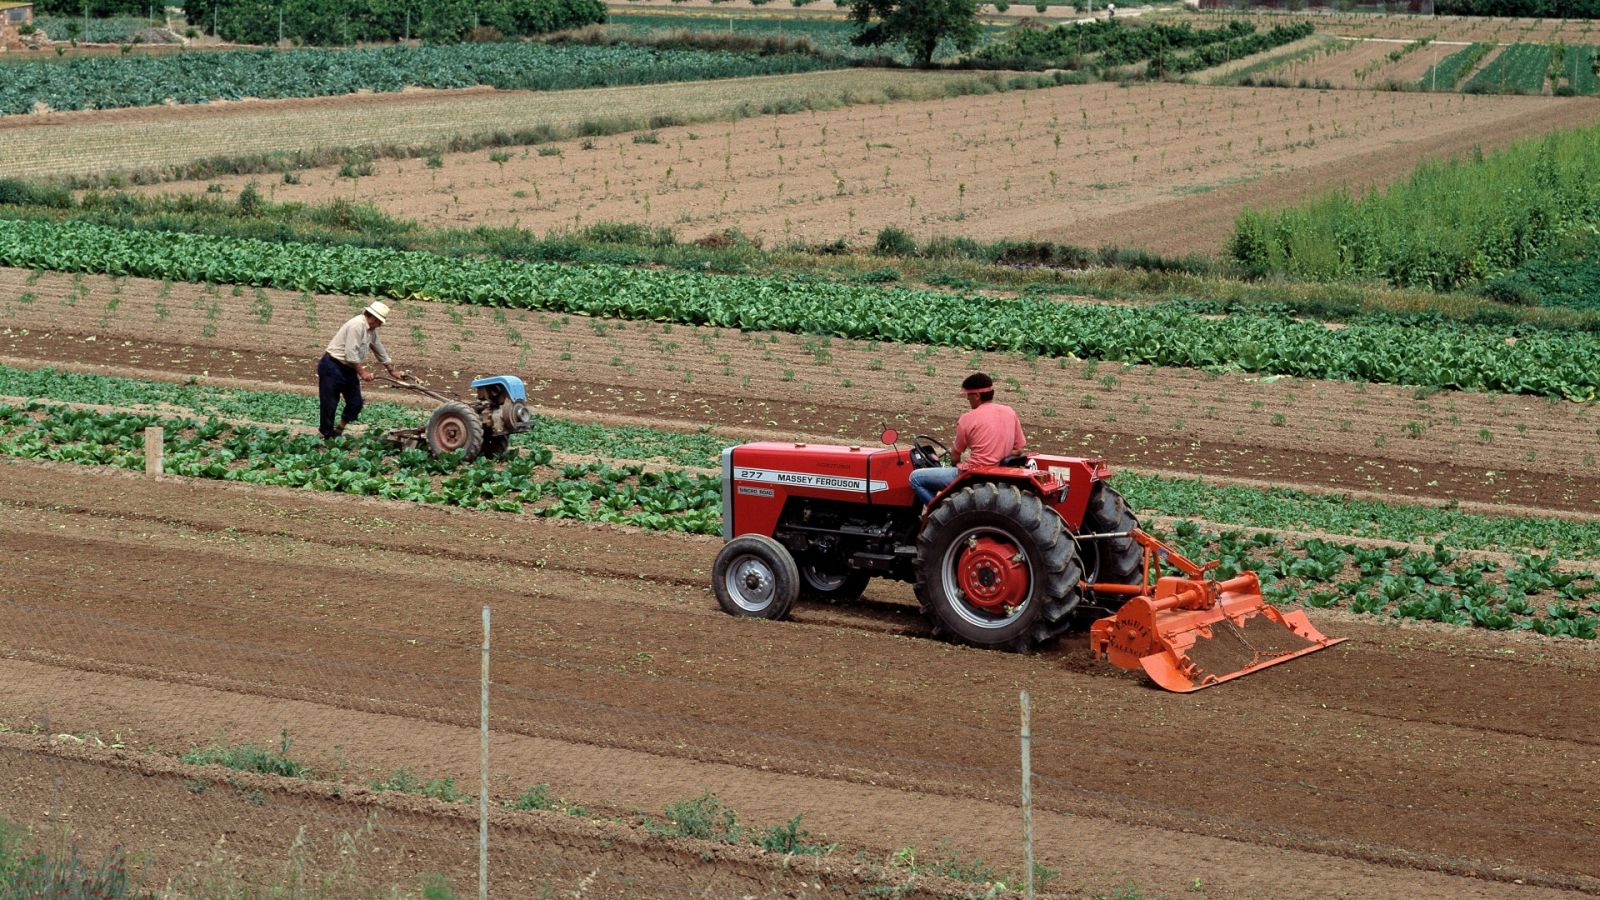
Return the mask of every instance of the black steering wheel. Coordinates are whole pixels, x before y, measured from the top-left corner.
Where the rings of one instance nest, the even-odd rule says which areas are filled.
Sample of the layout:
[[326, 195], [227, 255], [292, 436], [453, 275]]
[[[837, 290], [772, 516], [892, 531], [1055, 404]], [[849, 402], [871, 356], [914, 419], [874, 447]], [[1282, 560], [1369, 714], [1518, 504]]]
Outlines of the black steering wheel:
[[931, 436], [918, 434], [914, 436], [909, 456], [914, 468], [928, 468], [941, 466], [940, 457], [949, 455], [948, 448], [939, 440]]

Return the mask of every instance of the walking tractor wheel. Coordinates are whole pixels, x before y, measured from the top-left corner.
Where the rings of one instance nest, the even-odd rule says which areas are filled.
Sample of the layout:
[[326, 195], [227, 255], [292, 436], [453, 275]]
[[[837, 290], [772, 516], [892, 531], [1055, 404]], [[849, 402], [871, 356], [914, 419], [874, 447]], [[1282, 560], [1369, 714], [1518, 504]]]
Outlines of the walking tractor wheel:
[[731, 615], [775, 620], [787, 617], [799, 594], [801, 577], [793, 557], [783, 545], [765, 535], [749, 534], [730, 540], [717, 555], [712, 572], [713, 590], [723, 610]]
[[454, 451], [462, 452], [464, 460], [470, 461], [477, 458], [482, 452], [484, 445], [483, 425], [476, 412], [464, 403], [452, 401], [444, 404], [435, 409], [430, 418], [426, 430], [427, 439], [430, 451], [435, 456]]

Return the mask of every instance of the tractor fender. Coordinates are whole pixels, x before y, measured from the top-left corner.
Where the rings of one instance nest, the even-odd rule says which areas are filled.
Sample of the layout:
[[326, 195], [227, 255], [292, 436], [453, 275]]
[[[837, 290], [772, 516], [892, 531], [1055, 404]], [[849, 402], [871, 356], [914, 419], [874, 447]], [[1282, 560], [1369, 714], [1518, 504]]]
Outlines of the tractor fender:
[[1041, 457], [1033, 458], [1038, 468], [1003, 466], [981, 467], [966, 471], [929, 503], [927, 509], [931, 510], [948, 494], [977, 482], [991, 482], [1017, 485], [1020, 490], [1037, 496], [1062, 518], [1069, 531], [1076, 533], [1081, 529], [1094, 485], [1100, 480], [1109, 476], [1109, 469], [1101, 460]]

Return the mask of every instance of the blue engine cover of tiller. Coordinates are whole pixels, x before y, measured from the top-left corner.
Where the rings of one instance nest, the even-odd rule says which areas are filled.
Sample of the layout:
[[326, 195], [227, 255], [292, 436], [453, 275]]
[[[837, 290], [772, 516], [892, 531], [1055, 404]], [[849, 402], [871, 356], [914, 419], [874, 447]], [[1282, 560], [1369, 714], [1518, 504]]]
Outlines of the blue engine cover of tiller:
[[480, 378], [470, 383], [472, 388], [479, 388], [494, 385], [499, 385], [503, 387], [512, 401], [524, 401], [526, 397], [524, 382], [516, 376], [503, 375], [497, 376]]

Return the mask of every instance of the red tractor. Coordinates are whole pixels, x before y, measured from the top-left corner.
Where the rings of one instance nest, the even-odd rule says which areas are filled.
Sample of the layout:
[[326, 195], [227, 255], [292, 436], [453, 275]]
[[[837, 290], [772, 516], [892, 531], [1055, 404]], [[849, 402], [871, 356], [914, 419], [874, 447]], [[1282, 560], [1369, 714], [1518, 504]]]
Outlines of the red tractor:
[[[1199, 566], [1142, 531], [1127, 504], [1107, 480], [1111, 473], [1103, 460], [1030, 453], [966, 471], [923, 509], [908, 482], [913, 469], [936, 465], [945, 445], [923, 434], [903, 448], [893, 430], [885, 432], [883, 448], [760, 442], [729, 448], [722, 453], [724, 545], [713, 566], [713, 589], [723, 610], [735, 616], [783, 619], [798, 600], [856, 600], [873, 576], [912, 583], [923, 613], [938, 632], [974, 646], [1028, 652], [1098, 616], [1091, 629], [1091, 650], [1126, 668], [1142, 668], [1161, 686], [1182, 692], [1208, 686], [1338, 643], [1317, 631], [1301, 612], [1285, 614], [1265, 603], [1254, 572], [1219, 582], [1206, 575], [1215, 564]], [[1212, 636], [1226, 632], [1238, 640], [1211, 642]], [[1177, 572], [1163, 577], [1162, 565]]]

